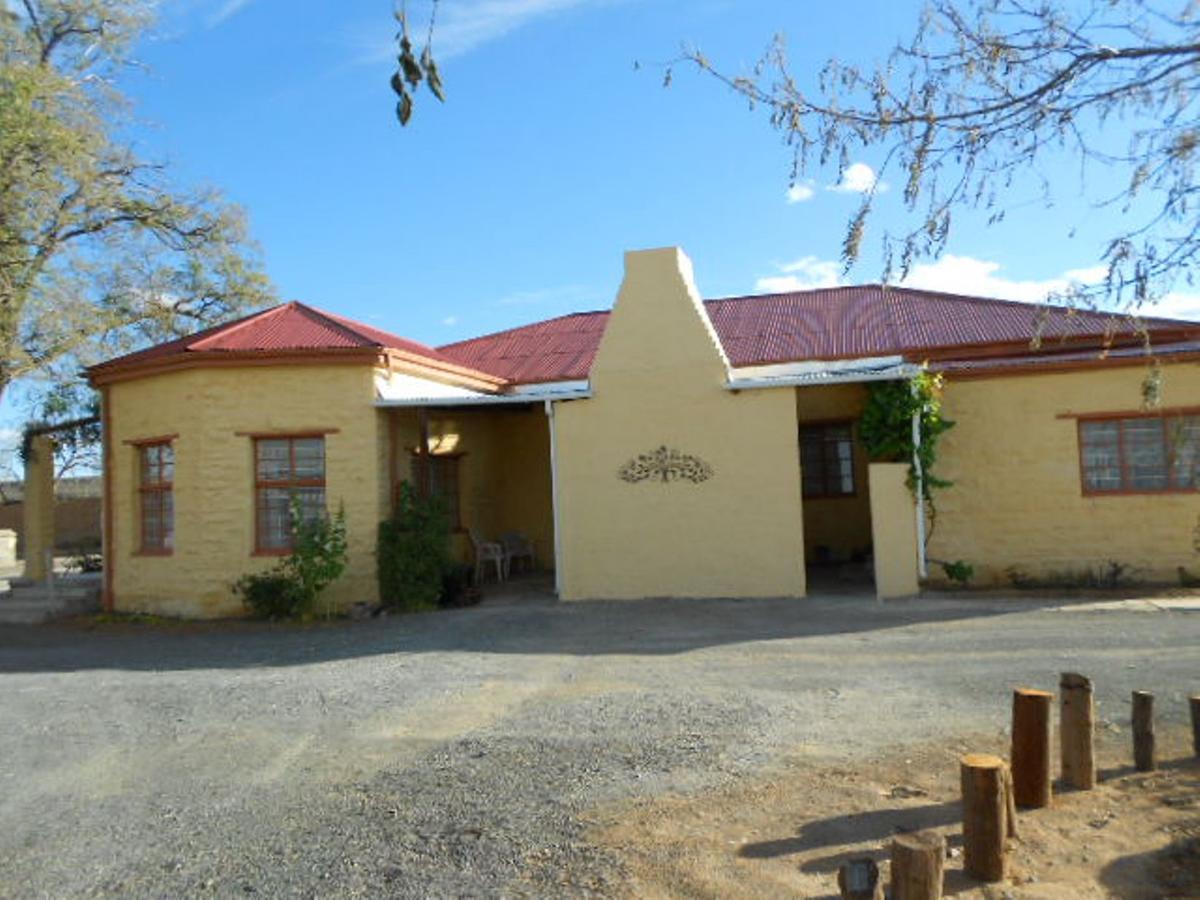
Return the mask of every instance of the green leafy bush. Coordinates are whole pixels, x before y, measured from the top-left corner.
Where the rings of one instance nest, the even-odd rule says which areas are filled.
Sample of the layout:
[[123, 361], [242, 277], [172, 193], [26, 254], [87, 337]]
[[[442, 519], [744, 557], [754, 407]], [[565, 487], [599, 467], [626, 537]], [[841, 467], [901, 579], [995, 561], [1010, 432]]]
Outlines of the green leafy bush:
[[948, 579], [960, 585], [966, 586], [974, 575], [974, 569], [972, 565], [962, 560], [958, 560], [951, 562], [942, 563], [942, 567]]
[[[325, 515], [307, 521], [301, 516], [298, 501], [293, 500], [291, 511], [293, 551], [269, 571], [245, 575], [233, 585], [234, 593], [240, 595], [252, 614], [261, 618], [304, 618], [313, 614], [319, 595], [344, 572], [348, 559], [344, 509], [332, 517]], [[326, 615], [332, 615], [332, 608], [326, 608]]]
[[[897, 461], [910, 463], [909, 486], [915, 493], [917, 489], [917, 471], [913, 464], [914, 450], [921, 464], [924, 500], [931, 501], [933, 489], [949, 487], [951, 482], [938, 478], [934, 473], [937, 456], [937, 445], [941, 435], [954, 426], [953, 422], [941, 417], [942, 376], [923, 371], [908, 381], [880, 381], [871, 383], [859, 425], [860, 439], [869, 457], [876, 461]], [[920, 447], [914, 448], [912, 421], [915, 414], [920, 416]]]
[[451, 568], [448, 520], [436, 499], [421, 498], [406, 481], [401, 484], [397, 507], [391, 519], [379, 524], [377, 546], [377, 571], [380, 599], [384, 606], [403, 611], [417, 611], [435, 608], [444, 594], [444, 580]]
[[245, 575], [234, 584], [234, 592], [242, 597], [243, 601], [254, 617], [266, 619], [283, 619], [300, 617], [306, 610], [306, 598], [300, 586], [293, 578], [277, 569], [265, 572]]

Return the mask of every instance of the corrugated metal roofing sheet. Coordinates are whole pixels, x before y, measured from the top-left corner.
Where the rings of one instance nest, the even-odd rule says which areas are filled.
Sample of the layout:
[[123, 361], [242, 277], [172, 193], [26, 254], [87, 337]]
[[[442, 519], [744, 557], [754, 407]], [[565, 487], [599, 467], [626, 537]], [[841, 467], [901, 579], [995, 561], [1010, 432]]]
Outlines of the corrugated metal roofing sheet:
[[[990, 345], [1028, 343], [1039, 330], [1045, 345], [1068, 338], [1100, 338], [1110, 334], [1132, 338], [1137, 332], [1135, 325], [1122, 315], [875, 285], [867, 285], [705, 301], [705, 307], [732, 365], [736, 367], [810, 360], [881, 356], [903, 354], [913, 359], [926, 352]], [[518, 383], [586, 378], [609, 316], [607, 311], [574, 314], [438, 348], [453, 360]], [[1149, 331], [1186, 328], [1189, 323], [1160, 319], [1143, 319]]]
[[101, 370], [107, 367], [154, 360], [179, 354], [260, 351], [291, 351], [377, 348], [399, 350], [431, 360], [458, 365], [436, 349], [346, 318], [321, 311], [297, 302], [290, 302], [201, 332], [111, 360], [94, 368]]
[[[1128, 342], [1139, 332], [1128, 316], [908, 289], [868, 285], [705, 301], [705, 307], [733, 367], [791, 362], [901, 355], [913, 360], [933, 351], [969, 354], [969, 348], [1010, 344], [1017, 356], [1039, 330], [1047, 349], [1062, 339], [1122, 337]], [[352, 320], [293, 302], [92, 367], [94, 371], [183, 354], [218, 354], [226, 352], [327, 350], [373, 348], [400, 350], [431, 361], [471, 369], [517, 384], [586, 379], [608, 320], [609, 312], [576, 313], [449, 345], [436, 349]], [[1143, 319], [1141, 325], [1153, 333], [1170, 331], [1175, 339], [1200, 337], [1200, 324], [1161, 319]]]

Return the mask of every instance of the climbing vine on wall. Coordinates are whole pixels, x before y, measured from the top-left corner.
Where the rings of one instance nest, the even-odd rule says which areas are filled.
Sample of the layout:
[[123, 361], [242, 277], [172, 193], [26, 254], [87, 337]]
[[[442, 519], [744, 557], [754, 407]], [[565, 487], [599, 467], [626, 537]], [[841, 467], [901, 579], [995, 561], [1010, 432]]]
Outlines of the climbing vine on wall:
[[915, 454], [921, 465], [923, 501], [933, 507], [932, 490], [949, 487], [951, 483], [936, 475], [937, 451], [940, 436], [955, 424], [941, 416], [942, 376], [924, 369], [910, 380], [871, 382], [859, 427], [860, 439], [871, 460], [909, 462], [909, 483], [910, 490], [917, 491], [918, 474], [914, 461], [914, 448], [912, 424], [914, 414], [920, 414], [920, 445]]

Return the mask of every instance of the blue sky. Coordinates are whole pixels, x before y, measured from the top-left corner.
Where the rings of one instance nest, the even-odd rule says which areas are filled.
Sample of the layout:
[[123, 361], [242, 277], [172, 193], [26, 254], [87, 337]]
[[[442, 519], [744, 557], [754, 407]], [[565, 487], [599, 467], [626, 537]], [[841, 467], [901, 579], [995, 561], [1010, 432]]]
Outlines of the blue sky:
[[[679, 244], [693, 257], [700, 290], [709, 297], [832, 284], [842, 277], [837, 261], [845, 224], [878, 160], [864, 154], [839, 186], [834, 171], [817, 171], [789, 193], [790, 153], [764, 119], [711, 79], [682, 66], [664, 91], [662, 66], [688, 41], [731, 72], [746, 72], [777, 30], [787, 35], [795, 73], [809, 79], [829, 56], [868, 63], [913, 29], [921, 3], [880, 0], [836, 4], [770, 0], [443, 0], [435, 43], [449, 100], [443, 106], [422, 90], [410, 127], [401, 130], [393, 115], [391, 5], [386, 1], [296, 4], [279, 0], [165, 0], [157, 34], [138, 49], [146, 68], [129, 72], [122, 87], [137, 105], [136, 142], [143, 155], [167, 161], [181, 183], [216, 186], [245, 208], [279, 294], [366, 321], [430, 344], [440, 344], [572, 311], [611, 306], [626, 249]], [[1019, 204], [1002, 227], [986, 228], [983, 217], [958, 214], [948, 256], [915, 272], [915, 284], [1034, 301], [1072, 274], [1094, 273], [1112, 219], [1078, 202], [1069, 188], [1053, 210], [1025, 203], [1019, 187], [1011, 198]], [[845, 280], [878, 281], [880, 267], [871, 233], [864, 259]], [[1200, 316], [1196, 297], [1174, 297], [1172, 312]], [[1066, 160], [1047, 174], [1068, 184], [1072, 169]], [[880, 227], [898, 212], [892, 207], [875, 224]]]
[[[912, 29], [920, 3], [872, 0], [835, 4], [733, 0], [444, 0], [435, 40], [449, 97], [444, 107], [422, 91], [412, 123], [402, 130], [391, 114], [392, 21], [389, 2], [293, 4], [272, 0], [167, 0], [159, 37], [141, 50], [150, 73], [131, 75], [125, 88], [139, 103], [145, 152], [168, 159], [182, 179], [219, 186], [246, 208], [279, 293], [438, 344], [574, 310], [609, 306], [618, 286], [624, 249], [679, 243], [692, 255], [703, 294], [715, 296], [827, 283], [835, 278], [844, 222], [859, 200], [852, 190], [828, 190], [836, 172], [817, 173], [788, 197], [790, 153], [766, 122], [714, 81], [682, 67], [664, 91], [661, 66], [686, 40], [734, 72], [747, 69], [777, 30], [787, 34], [796, 73], [814, 72], [828, 56], [870, 61]], [[1091, 209], [1066, 206], [1049, 213], [1036, 205], [1014, 213], [1002, 229], [959, 215], [948, 259], [917, 274], [918, 283], [1033, 300], [1066, 274], [1095, 268], [1105, 230]], [[869, 252], [849, 280], [878, 280], [879, 260]], [[848, 187], [862, 186], [870, 171], [857, 167]]]

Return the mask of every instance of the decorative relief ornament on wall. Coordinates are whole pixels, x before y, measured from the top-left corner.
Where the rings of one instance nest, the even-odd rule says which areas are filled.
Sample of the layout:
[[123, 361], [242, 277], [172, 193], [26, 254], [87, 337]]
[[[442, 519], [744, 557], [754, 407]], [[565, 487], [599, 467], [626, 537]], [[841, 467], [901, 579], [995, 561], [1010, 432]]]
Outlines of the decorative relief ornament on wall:
[[638, 483], [646, 481], [659, 481], [666, 483], [682, 480], [697, 483], [705, 482], [713, 476], [713, 468], [698, 457], [669, 448], [664, 445], [650, 452], [639, 455], [621, 466], [617, 474], [621, 480], [631, 483]]

